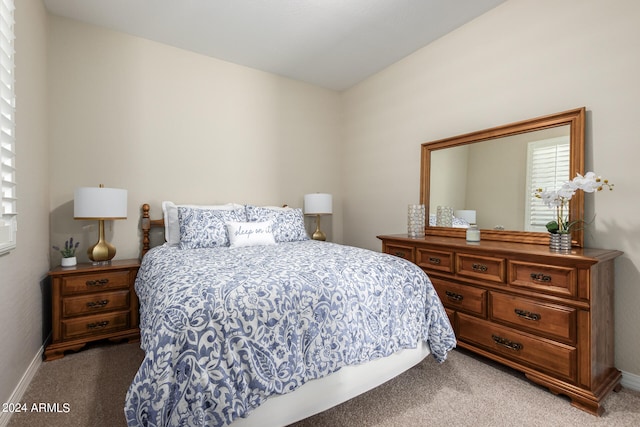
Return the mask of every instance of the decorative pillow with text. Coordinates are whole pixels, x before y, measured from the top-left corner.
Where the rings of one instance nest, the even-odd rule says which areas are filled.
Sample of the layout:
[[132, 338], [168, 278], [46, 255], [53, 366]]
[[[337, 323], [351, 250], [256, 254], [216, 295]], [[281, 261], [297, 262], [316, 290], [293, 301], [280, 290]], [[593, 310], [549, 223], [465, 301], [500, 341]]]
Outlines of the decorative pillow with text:
[[272, 221], [267, 221], [263, 222], [229, 222], [226, 224], [230, 242], [230, 247], [238, 247], [264, 245], [272, 245], [276, 244], [273, 232], [273, 225]]

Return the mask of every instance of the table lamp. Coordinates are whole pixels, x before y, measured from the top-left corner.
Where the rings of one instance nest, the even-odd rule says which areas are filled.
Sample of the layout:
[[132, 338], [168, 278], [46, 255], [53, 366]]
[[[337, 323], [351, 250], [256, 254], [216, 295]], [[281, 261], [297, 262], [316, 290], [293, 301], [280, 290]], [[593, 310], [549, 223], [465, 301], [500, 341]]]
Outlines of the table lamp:
[[308, 194], [304, 196], [304, 211], [306, 215], [316, 215], [316, 229], [312, 236], [314, 240], [326, 241], [326, 234], [320, 230], [320, 219], [321, 215], [327, 215], [332, 214], [332, 194], [316, 193], [312, 194]]
[[81, 187], [76, 189], [74, 195], [74, 219], [81, 220], [98, 220], [99, 224], [99, 238], [98, 242], [88, 249], [87, 253], [90, 260], [97, 264], [109, 263], [116, 253], [116, 248], [105, 240], [104, 221], [107, 220], [126, 219], [127, 215], [127, 190], [112, 188], [105, 188], [101, 183], [100, 187]]

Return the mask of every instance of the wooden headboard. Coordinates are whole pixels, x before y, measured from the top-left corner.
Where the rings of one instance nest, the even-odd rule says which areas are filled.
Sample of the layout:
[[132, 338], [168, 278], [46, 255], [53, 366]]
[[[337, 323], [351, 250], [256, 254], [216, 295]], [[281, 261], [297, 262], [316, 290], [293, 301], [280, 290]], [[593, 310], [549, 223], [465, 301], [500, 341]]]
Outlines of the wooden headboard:
[[150, 205], [145, 203], [142, 206], [141, 226], [142, 232], [142, 248], [141, 252], [140, 259], [151, 249], [150, 244], [150, 232], [152, 228], [156, 227], [160, 227], [164, 228], [164, 218], [155, 220], [150, 219], [149, 210], [150, 212]]

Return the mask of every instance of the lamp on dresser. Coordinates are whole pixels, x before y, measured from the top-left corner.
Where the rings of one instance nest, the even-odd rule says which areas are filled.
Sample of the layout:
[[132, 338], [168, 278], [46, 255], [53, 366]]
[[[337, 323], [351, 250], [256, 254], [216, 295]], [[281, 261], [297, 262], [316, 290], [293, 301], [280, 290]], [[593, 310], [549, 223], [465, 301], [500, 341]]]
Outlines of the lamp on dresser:
[[74, 219], [81, 220], [98, 220], [99, 224], [99, 238], [97, 243], [90, 247], [87, 251], [89, 259], [96, 264], [108, 264], [114, 257], [116, 253], [115, 247], [105, 240], [104, 220], [126, 219], [127, 215], [127, 190], [114, 188], [105, 188], [101, 183], [100, 187], [81, 187], [76, 189], [74, 195]]
[[320, 223], [321, 215], [328, 215], [332, 214], [332, 195], [324, 193], [314, 193], [312, 194], [308, 194], [304, 196], [304, 213], [307, 215], [316, 215], [316, 229], [312, 236], [314, 240], [326, 241], [326, 234], [320, 230]]

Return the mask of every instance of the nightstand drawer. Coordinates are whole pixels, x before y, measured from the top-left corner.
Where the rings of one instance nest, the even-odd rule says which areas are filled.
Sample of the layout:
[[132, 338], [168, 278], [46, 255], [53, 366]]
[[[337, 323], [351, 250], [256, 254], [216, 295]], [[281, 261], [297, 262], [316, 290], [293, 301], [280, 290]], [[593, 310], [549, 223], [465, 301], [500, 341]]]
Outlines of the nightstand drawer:
[[457, 336], [460, 340], [468, 341], [502, 356], [553, 374], [568, 380], [574, 380], [576, 373], [577, 355], [576, 348], [549, 340], [539, 339], [532, 336], [507, 327], [503, 327], [496, 324], [459, 313], [457, 318], [459, 330]]
[[480, 316], [485, 317], [487, 313], [486, 306], [486, 297], [487, 291], [483, 289], [477, 288], [470, 286], [465, 286], [441, 280], [435, 278], [431, 278], [432, 283], [445, 307], [466, 312]]
[[509, 283], [513, 286], [529, 288], [542, 292], [575, 297], [577, 294], [577, 275], [576, 270], [572, 268], [531, 263], [511, 261], [509, 264]]
[[122, 291], [110, 292], [73, 297], [64, 298], [62, 302], [62, 314], [64, 318], [92, 313], [122, 309], [129, 309], [129, 290]]
[[454, 261], [454, 256], [453, 252], [447, 251], [440, 251], [431, 249], [417, 248], [416, 264], [423, 268], [430, 270], [442, 271], [449, 273], [453, 273]]
[[461, 253], [456, 253], [456, 273], [462, 275], [489, 281], [504, 283], [505, 281], [505, 270], [506, 260], [502, 258], [486, 257]]
[[571, 343], [575, 343], [576, 319], [577, 313], [576, 309], [560, 305], [544, 303], [528, 299], [490, 291], [490, 319], [503, 322], [521, 329], [527, 330]]
[[117, 312], [115, 313], [109, 313], [101, 315], [83, 317], [69, 320], [62, 320], [62, 333], [63, 339], [67, 339], [89, 335], [97, 336], [98, 335], [121, 329], [125, 329], [129, 327], [129, 322], [130, 312]]
[[128, 270], [119, 271], [77, 275], [69, 276], [62, 279], [61, 289], [63, 295], [67, 295], [81, 293], [102, 291], [129, 287], [130, 275]]

